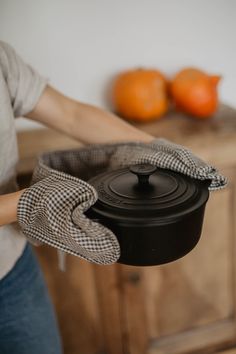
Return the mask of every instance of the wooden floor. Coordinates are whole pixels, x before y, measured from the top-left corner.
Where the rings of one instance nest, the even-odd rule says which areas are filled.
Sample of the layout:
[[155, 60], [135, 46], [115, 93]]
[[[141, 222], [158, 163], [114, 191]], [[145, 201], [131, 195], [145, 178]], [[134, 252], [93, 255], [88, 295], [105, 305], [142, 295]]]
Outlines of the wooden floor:
[[234, 349], [232, 349], [220, 352], [216, 353], [217, 354], [236, 354], [236, 348]]

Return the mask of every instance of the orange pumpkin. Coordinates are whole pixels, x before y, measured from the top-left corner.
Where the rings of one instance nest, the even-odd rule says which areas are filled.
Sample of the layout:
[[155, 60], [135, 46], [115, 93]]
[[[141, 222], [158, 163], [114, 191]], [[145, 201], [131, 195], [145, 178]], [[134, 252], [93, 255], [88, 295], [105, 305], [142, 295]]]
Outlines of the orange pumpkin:
[[221, 77], [216, 75], [213, 76], [195, 68], [185, 68], [178, 73], [173, 80], [170, 85], [170, 90], [172, 98], [177, 109], [199, 118], [207, 118], [213, 115], [217, 109], [218, 105], [217, 85]]
[[166, 80], [163, 74], [156, 70], [144, 69], [135, 69], [133, 70], [129, 70], [121, 73], [115, 78], [113, 89], [113, 102], [116, 112], [125, 118], [143, 122], [159, 118], [166, 113], [168, 107], [167, 88]]

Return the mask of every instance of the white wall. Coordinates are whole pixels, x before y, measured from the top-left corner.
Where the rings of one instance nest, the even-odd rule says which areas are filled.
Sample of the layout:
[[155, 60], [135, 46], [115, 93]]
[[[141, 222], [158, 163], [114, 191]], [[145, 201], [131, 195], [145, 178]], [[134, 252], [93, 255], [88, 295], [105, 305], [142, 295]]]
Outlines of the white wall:
[[[222, 100], [236, 107], [236, 0], [230, 0], [50, 0], [0, 0], [0, 38], [12, 44], [25, 60], [35, 67], [43, 74], [49, 77], [52, 84], [65, 93], [80, 100], [106, 107], [105, 92], [111, 78], [116, 72], [122, 69], [132, 67], [156, 67], [168, 74], [174, 73], [183, 66], [190, 65], [198, 66], [212, 73], [220, 73], [224, 77], [220, 87], [220, 93]], [[27, 120], [21, 119], [17, 122], [18, 129], [33, 127]]]

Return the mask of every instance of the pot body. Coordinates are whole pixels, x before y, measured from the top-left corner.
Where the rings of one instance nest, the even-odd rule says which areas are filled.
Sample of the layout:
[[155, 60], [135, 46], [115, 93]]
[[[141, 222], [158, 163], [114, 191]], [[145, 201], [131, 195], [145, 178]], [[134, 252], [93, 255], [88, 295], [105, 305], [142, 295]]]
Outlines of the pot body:
[[87, 212], [87, 216], [101, 223], [113, 231], [119, 242], [121, 250], [121, 255], [117, 263], [119, 263], [136, 266], [149, 266], [158, 265], [174, 261], [182, 257], [192, 250], [199, 241], [202, 229], [205, 209], [205, 203], [203, 205], [178, 219], [162, 223], [160, 221], [150, 223], [146, 223], [141, 220], [136, 220], [135, 222], [127, 221], [129, 222], [123, 221], [108, 219], [99, 215], [91, 209]]
[[112, 230], [119, 242], [122, 254], [117, 262], [129, 265], [142, 266], [158, 265], [170, 262], [182, 257], [192, 250], [197, 243], [201, 234], [206, 203], [209, 197], [209, 180], [197, 180], [170, 170], [166, 170], [147, 164], [136, 165], [103, 173], [92, 178], [89, 182], [96, 188], [98, 195], [98, 201], [86, 212], [87, 216], [100, 223]]

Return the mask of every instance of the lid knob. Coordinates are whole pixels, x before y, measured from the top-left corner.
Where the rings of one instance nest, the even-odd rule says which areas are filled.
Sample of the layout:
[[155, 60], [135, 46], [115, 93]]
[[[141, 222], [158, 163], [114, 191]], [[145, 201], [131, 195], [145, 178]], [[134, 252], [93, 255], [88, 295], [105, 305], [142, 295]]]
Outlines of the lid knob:
[[149, 182], [149, 178], [155, 171], [156, 173], [157, 168], [156, 166], [149, 164], [137, 164], [139, 165], [134, 165], [129, 167], [130, 172], [134, 174], [138, 177], [138, 185], [141, 187], [145, 187], [150, 186]]

